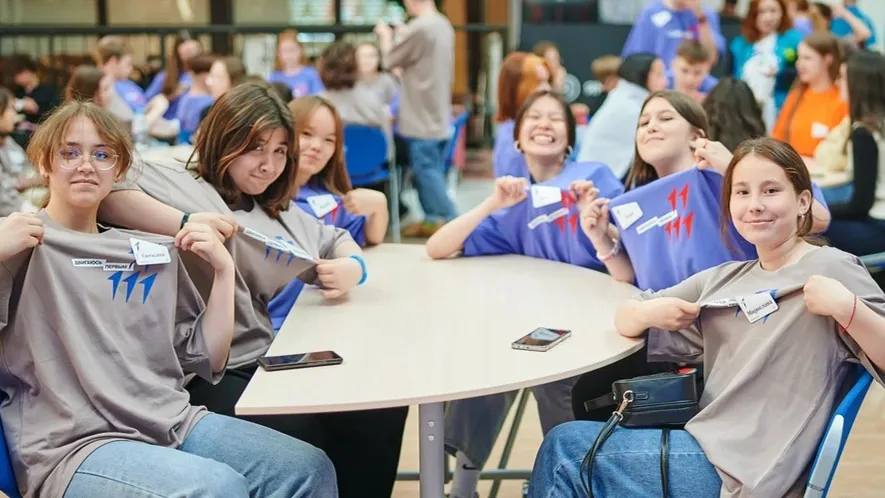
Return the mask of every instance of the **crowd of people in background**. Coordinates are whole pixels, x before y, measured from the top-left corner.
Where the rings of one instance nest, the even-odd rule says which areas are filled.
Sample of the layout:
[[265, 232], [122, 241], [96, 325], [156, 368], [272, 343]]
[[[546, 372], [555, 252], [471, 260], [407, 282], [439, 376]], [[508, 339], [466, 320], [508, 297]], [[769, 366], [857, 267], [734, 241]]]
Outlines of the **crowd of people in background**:
[[[20, 491], [27, 497], [121, 496], [137, 488], [152, 496], [389, 496], [393, 488], [408, 408], [275, 417], [236, 417], [233, 408], [298, 297], [308, 285], [334, 300], [367, 279], [361, 248], [384, 242], [390, 219], [386, 184], [353, 186], [345, 158], [345, 130], [353, 124], [375, 128], [384, 136], [389, 161], [401, 164], [414, 185], [425, 217], [403, 228], [403, 236], [424, 238], [431, 259], [517, 254], [591, 268], [644, 291], [618, 310], [615, 327], [625, 337], [649, 336], [645, 349], [589, 374], [533, 388], [545, 436], [527, 492], [532, 496], [644, 496], [657, 493], [658, 430], [616, 431], [588, 488], [580, 464], [613, 409], [607, 402], [584, 411], [582, 401], [606, 396], [614, 380], [659, 372], [673, 363], [703, 365], [708, 388], [697, 418], [671, 436], [670, 449], [686, 456], [672, 465], [670, 496], [784, 496], [801, 481], [850, 363], [861, 362], [880, 383], [885, 362], [885, 296], [856, 258], [885, 250], [885, 56], [873, 50], [877, 29], [853, 1], [751, 0], [737, 39], [725, 40], [717, 13], [697, 0], [650, 0], [636, 20], [621, 54], [601, 56], [591, 66], [607, 97], [597, 110], [563, 100], [566, 73], [557, 46], [549, 42], [508, 54], [500, 67], [494, 118], [493, 191], [478, 205], [460, 214], [446, 184], [445, 152], [452, 141], [454, 29], [432, 0], [407, 0], [408, 25], [376, 24], [374, 42], [333, 42], [310, 64], [296, 30], [278, 34], [273, 71], [266, 77], [249, 75], [239, 57], [207, 53], [195, 39], [177, 37], [163, 69], [137, 85], [132, 50], [122, 36], [100, 38], [92, 64], [75, 67], [64, 90], [42, 81], [32, 56], [13, 57], [14, 89], [0, 88], [0, 255], [0, 264], [12, 278], [0, 277], [0, 326], [5, 347], [28, 352], [0, 368], [0, 413]], [[446, 449], [458, 460], [450, 498], [471, 498], [516, 392], [450, 402], [446, 412]], [[82, 257], [109, 261], [125, 257], [131, 235], [169, 248], [171, 262], [155, 274], [164, 296], [137, 310], [107, 295], [71, 293], [64, 286], [105, 285], [108, 276], [75, 263]], [[704, 311], [701, 303], [765, 288], [783, 309], [766, 324], [778, 339], [751, 346], [741, 343], [748, 324], [735, 322], [735, 310]], [[320, 261], [311, 278], [265, 257], [265, 244], [236, 232], [249, 226]], [[633, 224], [672, 188], [672, 217], [644, 236]], [[139, 153], [163, 144], [183, 147], [187, 161], [147, 161]], [[44, 299], [58, 303], [48, 314], [77, 314], [73, 328], [36, 319]], [[709, 232], [705, 239], [675, 250], [671, 230]], [[800, 398], [773, 393], [770, 380], [789, 374]], [[676, 185], [699, 214], [693, 223], [676, 212]], [[731, 60], [731, 74], [717, 79], [710, 72], [723, 59]], [[774, 396], [780, 417], [756, 417]], [[61, 370], [41, 368], [28, 354], [66, 365]], [[819, 248], [805, 241], [807, 235], [821, 235], [833, 248]], [[544, 188], [557, 192], [551, 202], [534, 198]], [[813, 333], [813, 341], [788, 332], [796, 326]], [[722, 435], [750, 423], [743, 438]], [[786, 364], [799, 349], [809, 361]], [[688, 198], [688, 187], [712, 196]]]

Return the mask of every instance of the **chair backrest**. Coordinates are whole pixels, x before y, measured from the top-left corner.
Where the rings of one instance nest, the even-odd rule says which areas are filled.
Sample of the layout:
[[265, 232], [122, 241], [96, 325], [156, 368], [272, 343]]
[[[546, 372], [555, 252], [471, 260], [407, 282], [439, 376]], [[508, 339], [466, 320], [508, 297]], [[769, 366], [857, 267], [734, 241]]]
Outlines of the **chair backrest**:
[[444, 151], [445, 165], [447, 170], [451, 165], [453, 160], [455, 149], [462, 133], [466, 126], [469, 115], [465, 112], [460, 114], [454, 121], [451, 127], [452, 132], [450, 140], [448, 142]]
[[360, 183], [360, 178], [374, 175], [384, 168], [388, 160], [387, 140], [383, 132], [378, 128], [363, 125], [349, 124], [344, 126], [343, 132], [344, 138], [344, 154], [348, 173], [354, 184]]
[[866, 371], [862, 365], [857, 365], [849, 378], [848, 382], [852, 382], [852, 387], [839, 404], [836, 409], [824, 434], [815, 459], [806, 489], [804, 498], [821, 498], [826, 497], [845, 445], [854, 422], [872, 382], [872, 376]]
[[867, 268], [871, 273], [878, 272], [885, 270], [885, 253], [878, 253], [860, 257], [861, 260]]

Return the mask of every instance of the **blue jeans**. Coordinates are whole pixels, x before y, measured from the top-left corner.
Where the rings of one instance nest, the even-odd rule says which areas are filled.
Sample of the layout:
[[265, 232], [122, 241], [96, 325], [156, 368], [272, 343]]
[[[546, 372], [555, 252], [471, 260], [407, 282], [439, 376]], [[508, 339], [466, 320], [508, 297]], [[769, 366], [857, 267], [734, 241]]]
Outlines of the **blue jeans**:
[[453, 219], [458, 215], [453, 202], [448, 196], [445, 172], [445, 165], [444, 150], [449, 140], [436, 140], [408, 138], [409, 157], [410, 165], [421, 205], [427, 221], [448, 221]]
[[[463, 452], [474, 466], [482, 469], [486, 463], [511, 408], [518, 395], [518, 390], [490, 395], [456, 400], [448, 403], [445, 412], [445, 444], [448, 451], [453, 454], [458, 451]], [[571, 390], [578, 378], [574, 377], [530, 388], [537, 403], [542, 431], [545, 435], [557, 425], [574, 420], [571, 399]]]
[[211, 413], [200, 420], [178, 450], [139, 442], [116, 441], [103, 445], [87, 457], [75, 473], [63, 498], [101, 498], [106, 497], [159, 498], [172, 497], [209, 498], [222, 497], [239, 498], [260, 497], [265, 498], [338, 497], [335, 472], [332, 464], [323, 452], [305, 443], [259, 425], [237, 419]]
[[[596, 454], [592, 479], [593, 495], [600, 498], [642, 498], [662, 495], [660, 469], [661, 429], [626, 429], [618, 427]], [[579, 421], [567, 423], [554, 428], [544, 440], [536, 458], [529, 489], [529, 498], [587, 497], [582, 482], [587, 483], [587, 469], [580, 467], [604, 423]], [[720, 496], [721, 479], [694, 438], [684, 430], [672, 430], [669, 442], [669, 498], [715, 498]]]

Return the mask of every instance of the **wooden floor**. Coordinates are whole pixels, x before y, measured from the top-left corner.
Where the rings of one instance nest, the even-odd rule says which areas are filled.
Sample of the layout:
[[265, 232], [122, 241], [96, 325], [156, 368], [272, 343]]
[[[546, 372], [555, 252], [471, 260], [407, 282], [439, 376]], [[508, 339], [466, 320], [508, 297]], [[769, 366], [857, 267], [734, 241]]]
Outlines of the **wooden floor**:
[[[829, 497], [834, 498], [885, 498], [885, 390], [875, 383], [867, 396], [842, 457]], [[541, 440], [540, 426], [534, 401], [530, 399], [511, 458], [509, 468], [531, 468], [534, 457]], [[405, 470], [418, 470], [417, 424], [417, 408], [412, 407], [407, 425], [400, 466]], [[418, 482], [397, 482], [392, 498], [409, 498], [418, 497]], [[498, 494], [498, 498], [517, 498], [521, 497], [522, 481], [505, 481]], [[497, 444], [489, 465], [497, 464], [506, 436], [504, 433]], [[491, 481], [480, 483], [480, 497], [488, 497]], [[509, 419], [504, 428], [509, 428]]]

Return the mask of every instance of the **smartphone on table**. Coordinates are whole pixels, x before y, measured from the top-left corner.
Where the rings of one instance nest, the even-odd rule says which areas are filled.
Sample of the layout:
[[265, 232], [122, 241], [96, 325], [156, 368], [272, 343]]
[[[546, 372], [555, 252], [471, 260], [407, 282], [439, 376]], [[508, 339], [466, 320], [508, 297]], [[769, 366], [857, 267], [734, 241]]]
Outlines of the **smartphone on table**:
[[258, 359], [259, 364], [265, 371], [272, 371], [323, 366], [332, 365], [337, 365], [343, 363], [343, 358], [333, 351], [323, 351], [319, 352], [304, 353], [276, 356], [263, 356]]
[[571, 331], [569, 330], [546, 328], [540, 327], [512, 343], [512, 347], [516, 349], [545, 352], [571, 336]]

